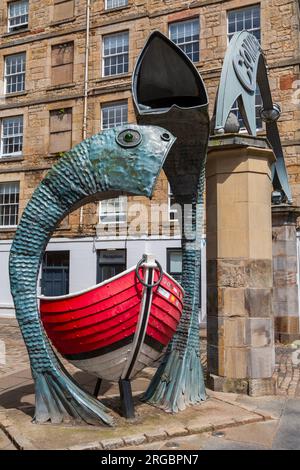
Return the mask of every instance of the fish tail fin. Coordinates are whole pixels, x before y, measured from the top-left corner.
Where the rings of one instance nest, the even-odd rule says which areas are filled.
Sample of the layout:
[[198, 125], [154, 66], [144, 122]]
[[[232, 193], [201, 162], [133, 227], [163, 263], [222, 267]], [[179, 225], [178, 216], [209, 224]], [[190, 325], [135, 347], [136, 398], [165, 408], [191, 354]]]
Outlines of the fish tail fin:
[[66, 421], [74, 420], [93, 425], [113, 425], [113, 419], [106, 413], [107, 408], [87, 392], [80, 389], [66, 373], [59, 371], [59, 374], [54, 371], [46, 371], [48, 372], [39, 373], [35, 379], [36, 403], [34, 421], [37, 423], [44, 423], [48, 421], [57, 424]]

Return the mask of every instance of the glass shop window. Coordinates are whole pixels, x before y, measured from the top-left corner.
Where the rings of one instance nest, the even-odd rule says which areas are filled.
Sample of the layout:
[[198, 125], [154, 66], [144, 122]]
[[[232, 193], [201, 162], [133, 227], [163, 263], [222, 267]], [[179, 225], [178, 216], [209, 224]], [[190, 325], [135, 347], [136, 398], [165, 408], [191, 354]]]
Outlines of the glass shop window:
[[67, 295], [69, 292], [69, 282], [70, 260], [69, 251], [50, 251], [45, 253], [42, 265], [42, 270], [41, 289], [42, 295], [49, 296], [54, 296]]
[[112, 250], [106, 249], [108, 250], [97, 250], [97, 284], [119, 274], [126, 270], [126, 249], [118, 249]]
[[167, 272], [176, 280], [180, 283], [182, 279], [182, 251], [180, 248], [176, 249], [170, 248], [171, 249], [167, 249]]

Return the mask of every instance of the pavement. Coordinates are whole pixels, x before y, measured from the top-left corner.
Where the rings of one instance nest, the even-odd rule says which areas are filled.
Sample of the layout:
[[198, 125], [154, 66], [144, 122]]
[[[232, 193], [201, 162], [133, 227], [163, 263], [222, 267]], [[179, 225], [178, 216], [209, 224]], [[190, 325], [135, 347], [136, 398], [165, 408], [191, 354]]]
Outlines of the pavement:
[[[154, 373], [154, 369], [145, 369], [142, 375], [132, 382], [136, 411], [136, 419], [127, 421], [121, 417], [117, 384], [106, 382], [102, 384], [99, 399], [111, 409], [117, 425], [112, 428], [87, 426], [74, 423], [64, 424], [59, 426], [50, 424], [38, 425], [32, 423], [34, 408], [34, 388], [25, 347], [16, 321], [12, 319], [0, 319], [0, 450], [35, 449], [70, 449], [74, 450], [93, 449], [105, 449], [136, 450], [140, 449], [169, 450], [235, 450], [300, 449], [300, 344], [296, 343], [288, 346], [276, 345], [276, 367], [273, 375], [277, 383], [277, 396], [255, 398], [244, 395], [220, 393], [207, 390], [208, 400], [177, 414], [170, 414], [144, 403], [140, 399]], [[74, 377], [86, 390], [93, 392], [96, 380], [91, 376], [65, 364]], [[201, 363], [206, 369], [206, 351], [205, 338], [201, 340]], [[7, 353], [4, 359], [4, 346]]]

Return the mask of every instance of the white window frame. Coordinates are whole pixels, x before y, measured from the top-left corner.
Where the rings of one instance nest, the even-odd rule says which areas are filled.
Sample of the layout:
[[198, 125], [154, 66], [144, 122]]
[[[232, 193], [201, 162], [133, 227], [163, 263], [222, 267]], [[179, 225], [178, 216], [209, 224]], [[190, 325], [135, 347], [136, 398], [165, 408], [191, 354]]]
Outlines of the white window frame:
[[110, 0], [112, 3], [112, 6], [108, 6], [109, 0], [106, 0], [105, 1], [105, 10], [111, 10], [124, 7], [128, 5], [128, 0]]
[[[258, 31], [261, 33], [261, 8], [259, 4], [255, 4], [255, 5], [232, 9], [227, 11], [227, 40], [229, 45], [230, 39], [231, 37], [237, 32], [241, 31], [246, 28], [245, 17], [243, 19], [243, 29], [238, 30], [237, 27], [235, 31], [235, 32], [229, 32], [229, 19], [230, 13], [234, 13], [241, 12], [245, 13], [248, 11], [253, 11], [254, 9], [258, 9], [260, 14], [259, 19], [259, 27], [253, 27], [253, 23], [251, 28], [247, 28], [247, 32], [248, 31], [253, 34], [253, 32]], [[251, 21], [253, 22], [253, 16], [251, 13]]]
[[[101, 130], [104, 130], [119, 126], [126, 125], [128, 122], [128, 101], [125, 100], [108, 103], [102, 103], [101, 108]], [[104, 111], [106, 111], [107, 110], [111, 110], [114, 114], [114, 121], [112, 125], [111, 126], [108, 119], [108, 121], [107, 125], [104, 125]], [[121, 121], [117, 123], [116, 116], [117, 108], [122, 108], [121, 111]], [[123, 111], [126, 115], [126, 119], [123, 119]]]
[[[16, 0], [18, 1], [14, 1], [8, 2], [7, 7], [7, 14], [8, 28], [8, 32], [17, 32], [28, 27], [29, 15], [29, 0]], [[11, 16], [10, 13], [11, 6], [14, 4], [24, 4], [28, 7], [27, 8], [25, 13], [17, 16]], [[17, 18], [24, 16], [25, 15], [27, 15], [27, 21], [16, 25], [11, 25], [11, 20]]]
[[[13, 54], [5, 56], [5, 72], [4, 83], [5, 95], [9, 95], [18, 93], [22, 93], [26, 88], [26, 52], [20, 52], [22, 53]], [[8, 74], [7, 67], [8, 69], [8, 60], [13, 57], [18, 58], [16, 57], [21, 57], [24, 59], [22, 65], [23, 63], [23, 70], [22, 72], [12, 73]], [[23, 81], [22, 79], [23, 86], [21, 90], [12, 91], [8, 91], [8, 78], [11, 77], [15, 77], [19, 76], [22, 75], [23, 77]]]
[[[127, 196], [119, 196], [119, 197], [107, 199], [99, 202], [99, 223], [103, 225], [119, 225], [127, 223]], [[114, 206], [115, 210], [110, 212], [106, 210], [109, 204]], [[111, 220], [102, 220], [106, 217], [111, 218]]]
[[[198, 16], [197, 18], [193, 18], [186, 20], [169, 23], [169, 38], [179, 47], [183, 50], [190, 59], [192, 62], [196, 63], [200, 61], [200, 20]], [[195, 40], [178, 43], [173, 39], [172, 38], [171, 33], [172, 27], [179, 25], [186, 25], [191, 23], [198, 23], [199, 28], [198, 35], [198, 39], [196, 42]], [[199, 55], [198, 60], [194, 60], [194, 58], [189, 56], [184, 50], [181, 46], [185, 46], [189, 44], [195, 44], [197, 43], [198, 45], [198, 53]]]
[[[173, 196], [173, 194], [171, 190], [170, 184], [168, 182], [168, 221], [171, 223], [175, 223], [179, 222], [178, 216], [177, 209], [172, 209], [171, 200]], [[171, 214], [177, 214], [177, 218], [176, 215], [172, 220], [171, 215]]]
[[[260, 31], [261, 33], [261, 9], [259, 4], [255, 4], [255, 5], [248, 6], [234, 9], [230, 10], [227, 11], [227, 42], [229, 45], [230, 39], [236, 32], [240, 32], [237, 29], [235, 32], [231, 33], [229, 31], [229, 17], [230, 13], [242, 12], [244, 13], [247, 11], [251, 11], [255, 9], [259, 9], [260, 16], [259, 17], [260, 21], [259, 22], [259, 27], [251, 28], [248, 29], [249, 32], [252, 33], [255, 31]], [[237, 101], [232, 108], [231, 111], [232, 111], [236, 114], [239, 113], [238, 105]], [[263, 122], [261, 126], [256, 126], [256, 130], [258, 131], [262, 131], [264, 129], [263, 124]], [[241, 133], [246, 133], [247, 131], [245, 127], [241, 127], [240, 130]], [[260, 104], [255, 104], [255, 108], [256, 110], [262, 106], [262, 100]], [[245, 16], [243, 19], [243, 26], [245, 26]], [[251, 20], [253, 23], [253, 17], [251, 14]], [[258, 121], [258, 116], [256, 119], [256, 125]], [[257, 95], [258, 88], [257, 87], [256, 94]]]
[[[116, 33], [105, 35], [102, 38], [102, 76], [105, 78], [119, 76], [125, 75], [129, 73], [129, 31], [122, 31]], [[128, 60], [128, 66], [127, 64], [128, 69], [127, 71], [118, 73], [118, 72], [112, 74], [112, 73], [106, 75], [105, 72], [105, 59], [122, 56], [126, 56], [127, 54]], [[126, 34], [128, 41], [128, 51], [117, 53], [105, 55], [105, 44], [106, 40], [107, 40], [114, 37], [118, 37], [125, 36]], [[110, 65], [110, 71], [111, 73], [111, 69], [112, 65]]]
[[[166, 259], [167, 257], [167, 269], [168, 273], [172, 276], [180, 276], [182, 279], [182, 262], [183, 264], [182, 255], [182, 248], [180, 247], [175, 247], [173, 248], [167, 248], [167, 254]], [[174, 254], [174, 252], [179, 254], [181, 258], [180, 263], [181, 261], [181, 270], [179, 271], [172, 271], [171, 269], [172, 259], [172, 254]]]
[[[4, 229], [16, 228], [18, 223], [19, 217], [19, 198], [17, 203], [15, 203], [1, 204], [1, 201], [0, 203], [0, 207], [5, 206], [17, 206], [16, 219], [16, 224], [10, 225], [11, 224], [5, 225], [6, 224], [1, 224], [1, 219], [0, 222], [0, 229], [6, 228]], [[9, 192], [10, 196], [12, 194], [18, 194], [20, 197], [20, 183], [17, 181], [10, 181], [8, 182], [2, 182], [0, 183], [0, 187], [3, 186], [16, 185], [18, 188], [18, 192], [13, 192], [15, 193]], [[10, 218], [10, 213], [9, 216]]]
[[[0, 120], [0, 161], [2, 157], [3, 158], [20, 156], [23, 154], [23, 150], [24, 128], [24, 119], [23, 115], [16, 115], [18, 116], [13, 116], [5, 117]], [[22, 133], [11, 134], [13, 138], [17, 137], [17, 138], [21, 137], [22, 146], [22, 150], [16, 152], [8, 153], [4, 153], [4, 140], [7, 136], [4, 136], [4, 122], [10, 119], [20, 119], [22, 122]]]

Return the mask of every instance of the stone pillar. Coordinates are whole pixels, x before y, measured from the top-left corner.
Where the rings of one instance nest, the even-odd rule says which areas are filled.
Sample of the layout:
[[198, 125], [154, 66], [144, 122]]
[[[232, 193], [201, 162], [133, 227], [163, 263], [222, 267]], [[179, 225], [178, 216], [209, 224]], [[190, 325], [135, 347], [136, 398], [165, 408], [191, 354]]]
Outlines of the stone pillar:
[[300, 215], [300, 208], [286, 205], [274, 205], [272, 209], [273, 243], [273, 306], [275, 321], [275, 338], [281, 342], [286, 343], [290, 343], [300, 338], [299, 311], [298, 284], [298, 268], [297, 245], [296, 220]]
[[276, 159], [266, 139], [237, 134], [227, 134], [211, 137], [206, 172], [207, 183], [206, 187], [207, 259], [207, 291], [208, 387], [218, 391], [245, 393], [256, 396], [274, 393], [274, 382], [272, 378], [275, 363], [274, 340], [274, 323], [272, 307], [272, 272], [271, 165]]

